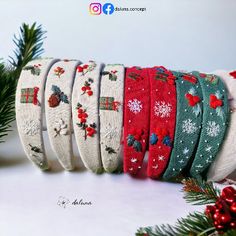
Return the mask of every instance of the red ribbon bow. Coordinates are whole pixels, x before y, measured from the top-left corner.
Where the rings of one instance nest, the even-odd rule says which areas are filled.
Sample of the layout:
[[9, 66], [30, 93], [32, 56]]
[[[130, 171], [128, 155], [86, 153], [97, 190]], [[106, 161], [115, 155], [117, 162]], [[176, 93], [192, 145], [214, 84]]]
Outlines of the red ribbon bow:
[[201, 101], [200, 97], [195, 95], [189, 94], [191, 93], [187, 93], [185, 96], [188, 101], [189, 105], [193, 107], [194, 106]]
[[210, 107], [214, 109], [217, 109], [215, 108], [219, 107], [223, 105], [223, 101], [222, 100], [217, 98], [214, 94], [211, 94], [210, 97]]

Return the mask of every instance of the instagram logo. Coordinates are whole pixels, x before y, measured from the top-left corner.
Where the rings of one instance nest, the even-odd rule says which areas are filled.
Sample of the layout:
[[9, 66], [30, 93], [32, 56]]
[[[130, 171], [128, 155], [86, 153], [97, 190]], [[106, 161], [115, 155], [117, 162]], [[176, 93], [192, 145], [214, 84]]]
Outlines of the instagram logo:
[[102, 10], [102, 5], [99, 3], [91, 3], [89, 8], [90, 12], [90, 14], [95, 15], [100, 15]]

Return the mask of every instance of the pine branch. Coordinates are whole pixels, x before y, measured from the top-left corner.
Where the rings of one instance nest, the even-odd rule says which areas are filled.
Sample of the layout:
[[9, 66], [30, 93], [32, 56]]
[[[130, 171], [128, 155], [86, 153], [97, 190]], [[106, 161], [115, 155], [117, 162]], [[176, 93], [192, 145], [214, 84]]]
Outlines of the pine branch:
[[21, 32], [19, 36], [14, 36], [14, 42], [16, 49], [14, 50], [15, 58], [10, 57], [10, 62], [12, 66], [8, 68], [3, 62], [0, 62], [0, 120], [0, 143], [4, 142], [4, 138], [10, 130], [11, 125], [10, 124], [15, 118], [15, 106], [14, 108], [15, 100], [15, 96], [17, 81], [21, 72], [22, 68], [30, 61], [40, 56], [44, 49], [42, 48], [45, 31], [42, 31], [41, 25], [37, 27], [35, 22], [32, 26], [25, 24], [24, 23], [20, 29], [20, 33]]
[[191, 203], [194, 205], [203, 205], [208, 204], [215, 203], [218, 198], [218, 197], [220, 194], [220, 190], [216, 187], [214, 186], [212, 182], [208, 182], [191, 178], [187, 179], [182, 181], [184, 185], [183, 189], [184, 195], [184, 199], [185, 199], [187, 203]]
[[23, 67], [30, 61], [37, 58], [42, 54], [44, 50], [42, 46], [43, 46], [43, 41], [46, 37], [45, 36], [46, 31], [42, 31], [42, 25], [36, 26], [36, 22], [30, 26], [27, 24], [23, 23], [21, 27], [20, 28], [20, 33], [18, 36], [14, 35], [14, 37], [13, 41], [16, 47], [14, 51], [15, 57], [10, 57], [10, 63], [15, 67], [17, 75], [20, 75], [20, 73]]
[[175, 226], [172, 226], [168, 224], [159, 226], [141, 228], [137, 231], [136, 236], [205, 236], [215, 231], [215, 228], [211, 219], [207, 217], [204, 213], [196, 212], [192, 213], [190, 213], [186, 218], [182, 218], [178, 220]]

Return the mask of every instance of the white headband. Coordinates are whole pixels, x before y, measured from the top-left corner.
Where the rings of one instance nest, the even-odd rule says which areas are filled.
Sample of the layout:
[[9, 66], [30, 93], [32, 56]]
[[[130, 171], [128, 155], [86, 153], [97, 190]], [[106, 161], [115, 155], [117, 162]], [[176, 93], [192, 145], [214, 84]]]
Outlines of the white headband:
[[236, 134], [235, 136], [236, 130], [236, 97], [235, 93], [236, 89], [236, 79], [234, 78], [230, 75], [230, 71], [224, 71], [220, 70], [218, 71], [214, 71], [213, 74], [220, 76], [222, 80], [225, 84], [228, 90], [228, 96], [231, 114], [230, 115], [230, 120], [228, 130], [225, 136], [223, 145], [216, 158], [212, 164], [211, 165], [208, 172], [208, 180], [213, 181], [220, 181], [227, 177], [230, 174], [236, 169], [236, 157], [235, 159], [236, 151]]
[[16, 100], [15, 104], [16, 108], [16, 119], [19, 135], [25, 152], [28, 158], [41, 169], [44, 170], [48, 169], [49, 167], [45, 153], [42, 132], [42, 112], [44, 104], [44, 86], [47, 75], [50, 68], [57, 60], [55, 59], [40, 59], [29, 62], [23, 69], [18, 82], [16, 93]]
[[121, 148], [121, 144], [123, 124], [123, 115], [124, 81], [124, 66], [119, 64], [107, 64], [102, 73], [99, 104], [100, 103], [99, 109], [100, 115], [100, 135], [101, 153], [102, 161], [104, 169], [108, 172], [113, 172], [117, 170], [121, 161], [121, 155], [122, 151]]
[[97, 63], [93, 61], [88, 62], [77, 67], [77, 71], [74, 83], [72, 99], [72, 105], [73, 123], [75, 136], [77, 144], [80, 154], [82, 160], [86, 168], [96, 173], [100, 173], [102, 170], [102, 166], [100, 154], [99, 133], [98, 101], [99, 95], [100, 80], [101, 64]]
[[70, 60], [65, 60], [55, 63], [49, 72], [46, 84], [45, 95], [45, 109], [47, 128], [50, 141], [52, 148], [57, 156], [58, 160], [65, 170], [72, 170], [74, 167], [71, 134], [72, 127], [71, 118], [71, 100], [72, 88], [74, 80], [75, 72], [76, 68], [80, 61]]

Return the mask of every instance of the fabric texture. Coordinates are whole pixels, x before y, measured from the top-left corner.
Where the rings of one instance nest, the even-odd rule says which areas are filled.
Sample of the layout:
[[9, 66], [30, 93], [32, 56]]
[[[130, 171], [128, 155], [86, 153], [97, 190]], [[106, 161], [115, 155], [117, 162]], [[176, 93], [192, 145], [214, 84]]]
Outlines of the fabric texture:
[[236, 153], [236, 111], [236, 72], [234, 77], [233, 71], [218, 70], [211, 73], [220, 77], [224, 83], [228, 91], [228, 99], [230, 110], [229, 126], [225, 136], [223, 144], [215, 159], [211, 165], [207, 174], [208, 181], [221, 181], [224, 179], [234, 171], [236, 170], [236, 157], [235, 159]]
[[219, 77], [214, 75], [195, 72], [191, 73], [197, 77], [200, 83], [202, 88], [203, 98], [203, 117], [202, 128], [201, 132], [198, 146], [195, 157], [190, 170], [190, 175], [193, 177], [200, 178], [205, 177], [204, 173], [213, 161], [219, 150], [224, 138], [228, 123], [228, 117], [229, 113], [227, 91], [223, 83]]
[[100, 142], [101, 156], [104, 170], [108, 172], [112, 172], [116, 171], [121, 163], [122, 154], [121, 143], [123, 131], [123, 109], [124, 87], [124, 66], [119, 64], [109, 64], [105, 66], [102, 72], [101, 84], [100, 89], [100, 99], [99, 103], [100, 107], [99, 111], [100, 117]]
[[99, 125], [99, 105], [98, 101], [99, 99], [100, 77], [101, 70], [102, 64], [92, 61], [87, 62], [89, 63], [81, 64], [77, 68], [73, 90], [72, 101], [73, 124], [76, 141], [79, 151], [82, 160], [86, 168], [96, 173], [100, 173], [103, 171], [100, 152]]
[[134, 67], [130, 68], [126, 68], [125, 81], [125, 93], [124, 116], [124, 171], [134, 175], [141, 169], [148, 142], [149, 131], [150, 113], [150, 89], [148, 73], [148, 69], [143, 69], [139, 67]]
[[43, 140], [42, 130], [44, 103], [44, 86], [48, 72], [50, 68], [58, 59], [49, 59], [40, 59], [34, 60], [28, 63], [23, 69], [19, 78], [16, 93], [16, 99], [15, 103], [16, 111], [16, 119], [18, 131], [21, 141], [24, 150], [28, 158], [37, 166], [42, 170], [46, 170], [50, 167], [46, 157], [44, 145]]
[[150, 81], [150, 128], [148, 164], [147, 171], [147, 175], [152, 178], [157, 178], [161, 177], [167, 166], [171, 152], [173, 144], [175, 130], [176, 114], [176, 96], [175, 77], [172, 72], [163, 67], [156, 67], [148, 69]]
[[45, 95], [45, 111], [47, 128], [50, 142], [51, 146], [57, 157], [60, 163], [65, 170], [72, 170], [74, 167], [74, 160], [72, 148], [71, 131], [72, 131], [71, 114], [71, 102], [72, 88], [74, 80], [76, 66], [78, 65], [79, 61], [75, 60], [61, 60], [53, 65], [49, 72], [46, 84]]

